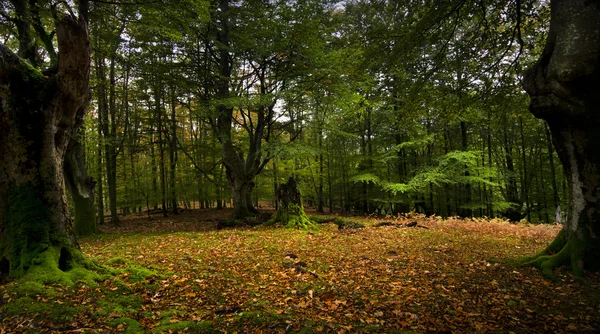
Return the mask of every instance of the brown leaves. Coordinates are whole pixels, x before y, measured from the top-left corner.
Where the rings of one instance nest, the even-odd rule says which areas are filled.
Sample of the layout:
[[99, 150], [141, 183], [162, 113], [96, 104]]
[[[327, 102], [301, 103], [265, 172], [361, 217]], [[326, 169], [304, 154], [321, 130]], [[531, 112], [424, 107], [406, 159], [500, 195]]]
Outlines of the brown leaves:
[[[101, 263], [116, 262], [153, 269], [157, 275], [138, 279], [134, 273], [118, 275], [117, 280], [104, 281], [98, 291], [89, 288], [81, 291], [65, 290], [59, 299], [40, 295], [38, 302], [52, 303], [57, 299], [65, 304], [94, 305], [94, 300], [114, 300], [119, 297], [138, 296], [141, 301], [139, 306], [122, 307], [117, 313], [105, 309], [89, 311], [86, 316], [96, 320], [91, 328], [101, 327], [118, 317], [134, 318], [148, 332], [166, 324], [178, 325], [182, 321], [207, 322], [220, 331], [275, 332], [298, 331], [304, 327], [313, 332], [351, 332], [404, 330], [422, 332], [431, 331], [481, 332], [498, 330], [520, 332], [590, 331], [600, 326], [599, 297], [600, 275], [587, 275], [585, 281], [592, 289], [585, 288], [566, 275], [556, 282], [544, 280], [537, 271], [529, 268], [511, 268], [502, 264], [503, 260], [516, 256], [532, 254], [551, 239], [553, 229], [496, 222], [451, 220], [417, 217], [418, 223], [431, 229], [399, 228], [392, 226], [368, 227], [357, 233], [339, 233], [334, 225], [324, 225], [320, 231], [312, 234], [294, 230], [266, 228], [217, 230], [204, 230], [197, 222], [202, 217], [187, 217], [191, 222], [177, 221], [180, 225], [191, 224], [180, 232], [148, 235], [132, 233], [131, 224], [138, 226], [136, 221], [124, 221], [126, 234], [114, 234], [86, 239], [81, 242], [84, 251]], [[415, 220], [411, 217], [394, 221], [397, 226]], [[14, 324], [13, 320], [3, 317], [3, 326]], [[154, 219], [153, 228], [160, 227], [162, 223]], [[173, 224], [164, 224], [168, 232]]]

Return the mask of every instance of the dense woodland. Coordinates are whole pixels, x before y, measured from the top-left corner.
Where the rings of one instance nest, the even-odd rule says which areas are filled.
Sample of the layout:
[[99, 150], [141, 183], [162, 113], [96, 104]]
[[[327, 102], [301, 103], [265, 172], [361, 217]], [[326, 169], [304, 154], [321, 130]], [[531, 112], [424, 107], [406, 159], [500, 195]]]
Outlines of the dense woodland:
[[[522, 87], [522, 73], [539, 57], [547, 32], [550, 6], [544, 1], [469, 1], [437, 2], [426, 5], [412, 1], [227, 1], [175, 0], [171, 1], [114, 2], [92, 1], [89, 8], [89, 27], [92, 51], [91, 79], [92, 101], [78, 140], [85, 168], [95, 181], [95, 206], [101, 221], [151, 209], [175, 214], [179, 208], [221, 208], [243, 202], [251, 213], [252, 209], [275, 204], [275, 189], [291, 175], [297, 178], [306, 204], [322, 212], [394, 214], [413, 211], [445, 217], [505, 217], [515, 221], [554, 222], [556, 207], [566, 208], [566, 182], [546, 124], [527, 111], [529, 100]], [[52, 12], [62, 5], [30, 0], [34, 9], [34, 54], [40, 68], [49, 68], [56, 57], [43, 44], [53, 43], [51, 29]], [[19, 49], [18, 1], [2, 4], [1, 43]]]
[[[0, 331], [41, 332], [103, 331], [136, 333], [187, 332], [377, 332], [397, 330], [416, 332], [591, 332], [600, 327], [600, 241], [600, 2], [584, 0], [523, 1], [243, 0], [12, 0], [0, 2]], [[276, 207], [278, 212], [258, 212], [266, 207]], [[308, 216], [301, 202], [313, 209]]]

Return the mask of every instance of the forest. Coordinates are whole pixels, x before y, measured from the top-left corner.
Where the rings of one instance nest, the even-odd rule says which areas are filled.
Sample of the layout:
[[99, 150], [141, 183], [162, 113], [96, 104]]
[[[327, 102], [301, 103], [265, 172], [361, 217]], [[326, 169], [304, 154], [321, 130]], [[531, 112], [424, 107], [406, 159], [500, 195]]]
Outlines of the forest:
[[10, 332], [288, 332], [592, 331], [600, 327], [600, 241], [600, 169], [600, 112], [600, 6], [586, 0], [485, 0], [479, 1], [391, 0], [9, 0], [0, 2], [0, 295], [0, 328]]
[[[249, 1], [219, 9], [203, 1], [152, 2], [136, 5], [104, 3], [92, 2], [90, 18], [92, 102], [78, 138], [84, 171], [96, 181], [95, 196], [99, 221], [117, 222], [120, 216], [152, 209], [175, 214], [178, 208], [210, 208], [235, 207], [240, 218], [256, 207], [274, 205], [277, 186], [292, 176], [297, 179], [306, 204], [322, 212], [399, 214], [411, 211], [448, 217], [505, 217], [515, 221], [553, 223], [557, 207], [566, 208], [566, 182], [546, 124], [527, 111], [529, 100], [521, 85], [523, 69], [531, 66], [542, 50], [549, 19], [548, 4], [527, 1], [520, 8], [521, 21], [516, 20], [516, 3], [494, 2], [482, 8], [475, 2], [456, 2], [439, 8], [413, 3], [379, 1], [342, 4], [324, 1]], [[17, 45], [19, 41], [6, 26], [4, 45]], [[230, 20], [226, 37], [218, 30], [222, 14]], [[37, 56], [47, 63], [51, 58], [40, 44]], [[40, 1], [39, 18], [44, 24], [44, 9]], [[221, 115], [219, 108], [231, 108], [228, 115]]]

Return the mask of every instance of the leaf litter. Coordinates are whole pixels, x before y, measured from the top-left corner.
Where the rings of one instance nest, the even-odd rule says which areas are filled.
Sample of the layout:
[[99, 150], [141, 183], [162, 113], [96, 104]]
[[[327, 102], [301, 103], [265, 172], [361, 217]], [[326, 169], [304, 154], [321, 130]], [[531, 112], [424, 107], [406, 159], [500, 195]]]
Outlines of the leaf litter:
[[[46, 288], [53, 293], [40, 293], [20, 314], [8, 314], [6, 306], [17, 297], [10, 294], [12, 282], [0, 286], [2, 301], [1, 327], [8, 332], [149, 332], [251, 332], [286, 333], [302, 331], [347, 333], [408, 331], [413, 332], [451, 331], [458, 332], [590, 332], [600, 328], [600, 274], [589, 273], [578, 281], [566, 270], [557, 270], [555, 280], [548, 280], [533, 268], [512, 266], [506, 261], [540, 251], [558, 232], [560, 227], [547, 225], [510, 224], [496, 219], [444, 219], [419, 215], [407, 215], [382, 219], [375, 217], [354, 217], [368, 228], [338, 230], [335, 224], [325, 224], [317, 231], [310, 232], [269, 227], [216, 229], [217, 220], [231, 215], [230, 211], [187, 211], [175, 217], [127, 217], [120, 226], [101, 225], [102, 234], [80, 240], [83, 252], [99, 264], [121, 269], [116, 275], [92, 287], [79, 283], [72, 287], [52, 286]], [[58, 318], [51, 310], [58, 307], [74, 310], [67, 319]], [[41, 303], [52, 306], [41, 313], [29, 312]], [[405, 227], [413, 221], [426, 228]]]

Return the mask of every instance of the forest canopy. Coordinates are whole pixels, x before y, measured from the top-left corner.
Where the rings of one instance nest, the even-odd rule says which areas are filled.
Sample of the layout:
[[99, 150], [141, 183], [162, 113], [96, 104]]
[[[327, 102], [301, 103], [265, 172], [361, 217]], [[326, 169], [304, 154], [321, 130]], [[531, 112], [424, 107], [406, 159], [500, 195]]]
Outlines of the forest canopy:
[[[515, 220], [552, 223], [557, 206], [566, 207], [566, 183], [546, 125], [527, 112], [528, 97], [521, 87], [522, 74], [539, 56], [547, 33], [549, 10], [547, 2], [491, 1], [481, 2], [345, 1], [222, 1], [174, 0], [170, 1], [90, 2], [89, 24], [92, 52], [92, 101], [81, 136], [86, 171], [96, 180], [96, 207], [102, 220], [105, 211], [113, 218], [142, 210], [176, 212], [177, 208], [246, 207], [236, 213], [244, 217], [258, 207], [274, 204], [276, 187], [291, 176], [297, 178], [305, 203], [319, 210], [391, 214], [414, 211], [442, 216], [500, 216]], [[17, 50], [19, 43], [17, 0], [2, 6], [1, 42]], [[43, 46], [44, 42], [56, 43], [52, 33], [43, 36], [38, 28], [30, 30], [38, 67], [51, 68], [56, 57]], [[38, 25], [50, 27], [53, 13], [64, 4], [36, 1], [33, 17]]]

